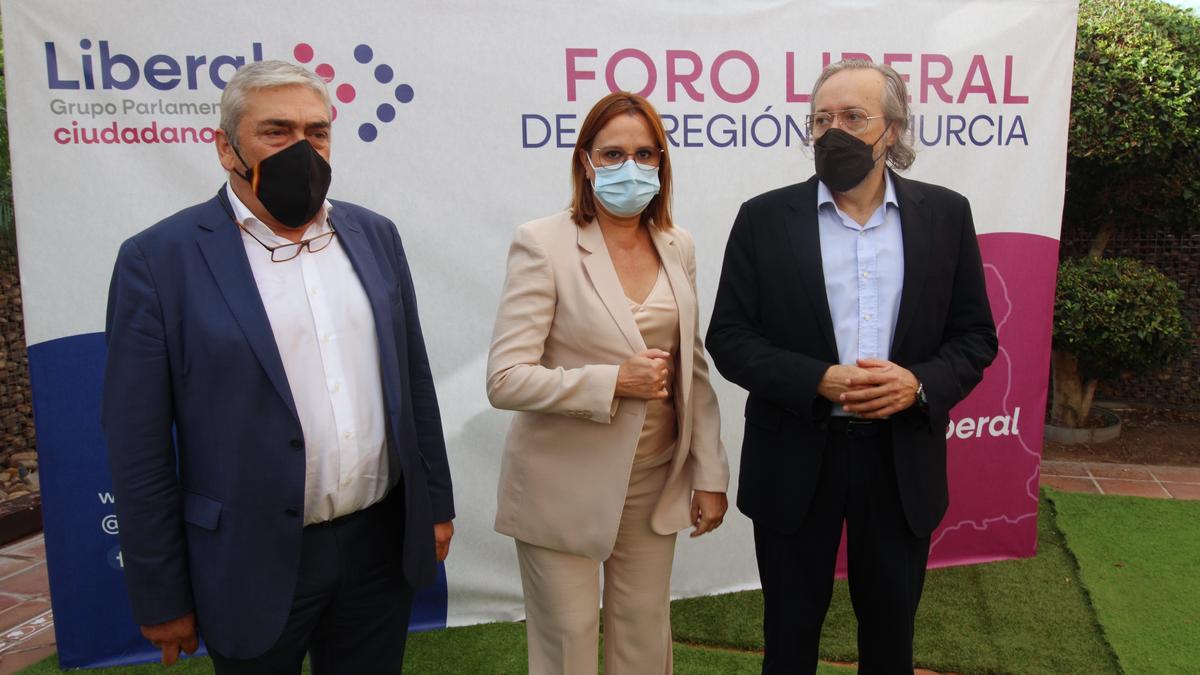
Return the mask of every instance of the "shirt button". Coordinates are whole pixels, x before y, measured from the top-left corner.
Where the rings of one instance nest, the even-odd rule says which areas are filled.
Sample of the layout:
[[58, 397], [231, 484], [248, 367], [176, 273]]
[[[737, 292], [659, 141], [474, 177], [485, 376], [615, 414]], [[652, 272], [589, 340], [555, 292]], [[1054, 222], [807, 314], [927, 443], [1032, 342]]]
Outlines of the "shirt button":
[[326, 334], [322, 336], [322, 341], [326, 343], [329, 343], [332, 339], [332, 335], [330, 334]]
[[870, 272], [863, 272], [862, 277], [865, 279], [869, 279], [870, 277]]
[[287, 508], [284, 512], [286, 516], [291, 517], [295, 517], [299, 515], [298, 509], [291, 508]]
[[302, 440], [298, 439], [293, 439], [289, 441], [289, 446], [294, 449], [300, 449], [304, 446]]
[[864, 321], [869, 321], [871, 320], [871, 316], [869, 315], [864, 315], [863, 318]]
[[341, 388], [341, 387], [340, 383], [335, 383], [332, 387], [332, 393], [336, 393], [340, 392]]
[[318, 289], [316, 288], [311, 288], [310, 291], [310, 296], [314, 296], [318, 295]]
[[348, 431], [343, 433], [343, 438], [347, 440], [348, 440], [352, 439], [354, 435], [352, 431]]

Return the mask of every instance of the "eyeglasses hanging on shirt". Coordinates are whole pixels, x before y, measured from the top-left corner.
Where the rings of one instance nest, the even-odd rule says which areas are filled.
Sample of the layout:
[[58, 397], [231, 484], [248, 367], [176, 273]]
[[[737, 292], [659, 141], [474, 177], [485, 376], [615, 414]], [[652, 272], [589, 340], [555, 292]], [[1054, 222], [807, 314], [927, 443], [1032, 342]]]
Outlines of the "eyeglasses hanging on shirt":
[[267, 250], [271, 255], [271, 260], [276, 263], [285, 262], [295, 259], [306, 248], [312, 253], [316, 253], [328, 247], [336, 234], [336, 230], [332, 218], [325, 216], [329, 231], [301, 241], [277, 245], [270, 245], [264, 242], [238, 220], [223, 190], [219, 194], [219, 201], [232, 222]]
[[271, 255], [271, 261], [277, 263], [286, 262], [296, 258], [305, 249], [312, 253], [316, 253], [328, 247], [336, 234], [332, 219], [327, 217], [326, 222], [329, 227], [329, 231], [297, 242], [275, 245], [270, 245], [264, 242], [240, 222], [237, 223], [239, 227], [267, 250]]

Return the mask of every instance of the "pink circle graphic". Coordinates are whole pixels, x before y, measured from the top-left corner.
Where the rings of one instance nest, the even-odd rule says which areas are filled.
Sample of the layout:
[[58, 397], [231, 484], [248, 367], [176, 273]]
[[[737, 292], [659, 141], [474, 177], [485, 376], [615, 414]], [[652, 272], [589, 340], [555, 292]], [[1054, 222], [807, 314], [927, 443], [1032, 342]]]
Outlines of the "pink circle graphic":
[[335, 76], [333, 67], [330, 64], [322, 63], [315, 68], [315, 73], [327, 83], [331, 82]]
[[337, 110], [336, 106], [331, 106], [331, 121], [333, 121], [337, 119]]
[[355, 88], [349, 84], [340, 84], [336, 90], [336, 96], [338, 100], [344, 103], [349, 103], [353, 101], [356, 95]]
[[296, 60], [301, 63], [307, 63], [312, 60], [314, 53], [313, 48], [306, 43], [299, 43], [294, 48], [293, 55]]

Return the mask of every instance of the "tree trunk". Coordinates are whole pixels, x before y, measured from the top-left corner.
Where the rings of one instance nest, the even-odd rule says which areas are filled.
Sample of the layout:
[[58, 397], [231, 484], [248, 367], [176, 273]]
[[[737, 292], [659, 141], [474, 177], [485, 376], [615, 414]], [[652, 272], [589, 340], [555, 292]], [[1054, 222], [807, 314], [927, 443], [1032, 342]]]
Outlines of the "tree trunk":
[[1098, 380], [1091, 378], [1085, 379], [1079, 369], [1078, 359], [1073, 354], [1056, 349], [1052, 351], [1052, 372], [1053, 394], [1051, 414], [1051, 423], [1057, 426], [1076, 428], [1082, 427], [1089, 415]]
[[1097, 232], [1091, 243], [1088, 255], [1093, 258], [1101, 258], [1111, 238], [1116, 230], [1116, 225], [1114, 221], [1110, 219], [1104, 221]]

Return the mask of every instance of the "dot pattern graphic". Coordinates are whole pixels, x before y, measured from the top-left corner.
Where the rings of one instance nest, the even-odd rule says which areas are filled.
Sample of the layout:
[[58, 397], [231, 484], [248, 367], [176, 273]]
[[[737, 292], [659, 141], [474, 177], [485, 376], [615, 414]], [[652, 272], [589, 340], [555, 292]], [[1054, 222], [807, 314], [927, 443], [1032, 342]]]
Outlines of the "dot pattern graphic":
[[[394, 122], [398, 115], [397, 104], [404, 105], [413, 101], [415, 94], [413, 87], [407, 83], [396, 83], [396, 72], [391, 65], [384, 63], [375, 63], [375, 51], [370, 45], [363, 43], [354, 46], [352, 54], [356, 63], [370, 67], [375, 84], [386, 86], [387, 98], [381, 102], [376, 97], [373, 120], [360, 123], [357, 129], [357, 136], [361, 141], [370, 143], [379, 138], [381, 126]], [[371, 82], [335, 82], [338, 74], [329, 62], [319, 61], [314, 47], [305, 41], [294, 45], [292, 55], [296, 62], [307, 65], [317, 62], [311, 69], [331, 87], [335, 100], [347, 109], [361, 99], [370, 97]], [[331, 109], [332, 120], [338, 119], [338, 108], [335, 104]]]

